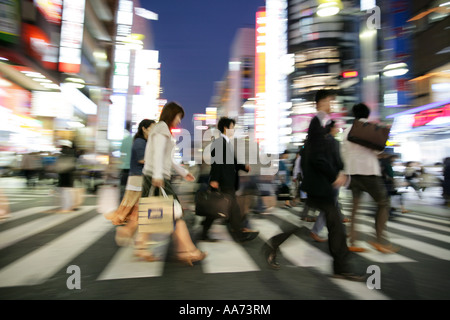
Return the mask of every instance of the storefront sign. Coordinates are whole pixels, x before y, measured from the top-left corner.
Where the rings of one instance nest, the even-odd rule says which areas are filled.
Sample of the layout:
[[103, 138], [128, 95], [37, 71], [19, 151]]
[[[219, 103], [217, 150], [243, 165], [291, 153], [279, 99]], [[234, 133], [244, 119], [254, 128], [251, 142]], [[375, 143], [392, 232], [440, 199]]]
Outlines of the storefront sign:
[[432, 122], [437, 122], [435, 121], [437, 118], [446, 117], [450, 117], [450, 104], [448, 104], [440, 108], [426, 110], [418, 113], [414, 115], [414, 122], [412, 126], [415, 127], [413, 128], [418, 127], [430, 124]]

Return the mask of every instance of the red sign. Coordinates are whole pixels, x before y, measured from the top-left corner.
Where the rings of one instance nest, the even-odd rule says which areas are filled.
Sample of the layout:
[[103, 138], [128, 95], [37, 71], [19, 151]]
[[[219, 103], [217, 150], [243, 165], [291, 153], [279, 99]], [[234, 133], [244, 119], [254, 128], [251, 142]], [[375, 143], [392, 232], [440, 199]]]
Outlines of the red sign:
[[342, 78], [351, 78], [358, 77], [358, 71], [345, 71], [347, 72], [343, 72], [342, 76], [344, 77]]
[[43, 30], [36, 26], [27, 23], [23, 23], [22, 26], [23, 31], [22, 32], [27, 54], [43, 64], [42, 65], [46, 68], [54, 70], [56, 69], [56, 65], [57, 49], [50, 41], [50, 40]]
[[448, 104], [443, 107], [435, 109], [431, 109], [422, 111], [414, 115], [414, 120], [413, 127], [417, 127], [425, 125], [437, 118], [442, 117], [450, 117], [450, 104]]

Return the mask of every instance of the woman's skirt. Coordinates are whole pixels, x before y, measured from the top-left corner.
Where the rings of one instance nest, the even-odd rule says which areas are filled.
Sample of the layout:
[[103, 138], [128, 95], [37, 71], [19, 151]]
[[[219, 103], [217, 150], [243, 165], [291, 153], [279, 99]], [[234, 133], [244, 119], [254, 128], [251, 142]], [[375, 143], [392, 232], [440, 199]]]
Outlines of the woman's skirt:
[[124, 196], [117, 210], [107, 217], [107, 218], [111, 220], [114, 225], [120, 225], [125, 223], [128, 221], [138, 221], [138, 207], [142, 192], [142, 176], [129, 176], [128, 178]]

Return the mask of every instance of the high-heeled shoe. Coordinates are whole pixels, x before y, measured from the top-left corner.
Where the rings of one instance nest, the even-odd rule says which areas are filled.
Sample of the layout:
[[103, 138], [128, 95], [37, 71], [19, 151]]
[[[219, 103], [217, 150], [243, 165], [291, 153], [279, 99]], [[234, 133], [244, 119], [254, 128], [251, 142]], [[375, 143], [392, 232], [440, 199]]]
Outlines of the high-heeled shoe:
[[193, 266], [193, 263], [200, 261], [201, 261], [206, 258], [207, 254], [206, 252], [203, 252], [198, 249], [193, 251], [179, 252], [177, 253], [176, 258], [179, 261], [188, 265]]

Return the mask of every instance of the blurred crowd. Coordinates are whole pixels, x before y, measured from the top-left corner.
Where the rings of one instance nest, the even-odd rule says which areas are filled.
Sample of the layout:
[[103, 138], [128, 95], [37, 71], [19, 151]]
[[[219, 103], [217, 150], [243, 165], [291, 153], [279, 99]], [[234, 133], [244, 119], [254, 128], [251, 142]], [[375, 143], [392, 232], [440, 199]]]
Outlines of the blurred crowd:
[[[388, 159], [392, 164], [394, 183], [396, 190], [414, 190], [420, 199], [427, 188], [441, 188], [444, 204], [449, 204], [450, 185], [449, 179], [450, 158], [445, 159], [441, 162], [430, 165], [425, 165], [419, 161], [411, 161], [403, 162], [398, 155], [383, 152], [380, 156], [380, 165]], [[25, 180], [27, 187], [46, 186], [58, 185], [59, 174], [58, 161], [61, 155], [61, 150], [54, 152], [33, 152], [22, 154], [7, 152], [0, 153], [0, 177], [19, 177]], [[63, 147], [73, 149], [74, 165], [72, 169], [76, 185], [86, 188], [87, 192], [95, 194], [99, 186], [107, 184], [120, 184], [121, 164], [120, 157], [90, 154], [79, 151], [71, 147], [61, 146], [62, 151]], [[292, 197], [296, 199], [304, 197], [299, 193], [297, 174], [294, 164], [300, 153], [293, 150], [289, 150], [279, 155], [279, 172], [274, 176], [265, 176], [257, 175], [258, 170], [252, 170], [248, 173], [242, 174], [240, 178], [242, 182], [237, 194], [248, 195], [276, 196], [279, 185], [285, 184], [289, 187]], [[193, 193], [195, 188], [202, 188], [207, 182], [210, 166], [204, 163], [200, 165], [188, 166], [188, 170], [197, 178], [197, 183], [191, 188]], [[264, 210], [265, 206], [253, 200], [252, 204], [256, 211]], [[176, 181], [179, 177], [175, 175], [173, 179]]]

